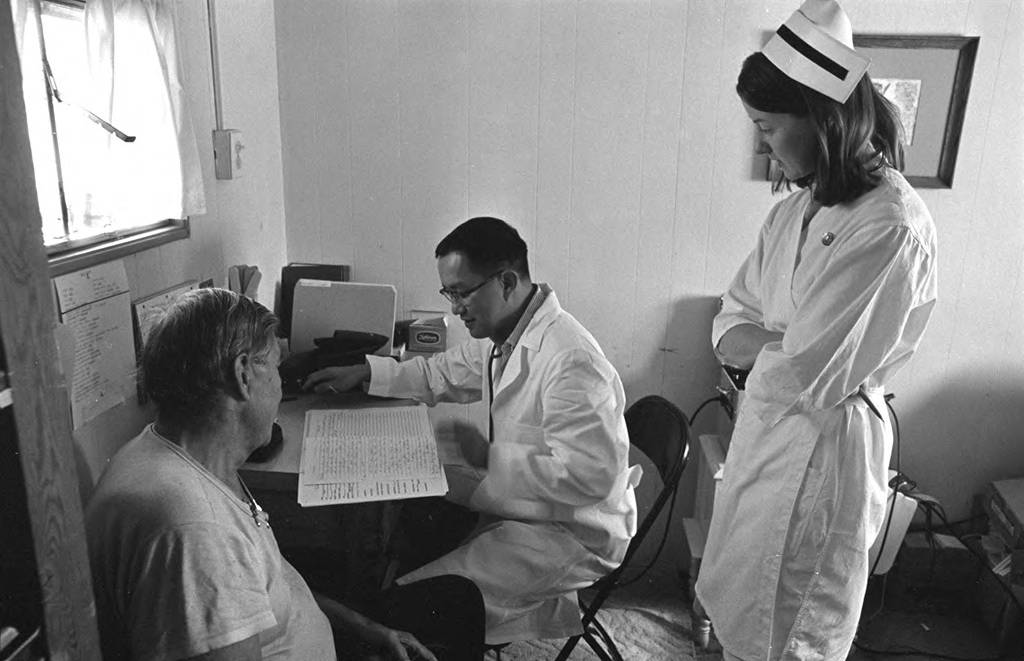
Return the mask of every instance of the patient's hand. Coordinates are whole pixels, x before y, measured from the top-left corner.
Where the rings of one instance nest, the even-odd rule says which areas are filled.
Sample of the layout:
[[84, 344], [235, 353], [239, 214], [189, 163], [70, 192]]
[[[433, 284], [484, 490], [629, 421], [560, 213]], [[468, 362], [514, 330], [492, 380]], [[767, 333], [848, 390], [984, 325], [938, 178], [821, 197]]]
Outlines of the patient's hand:
[[415, 659], [421, 659], [425, 661], [438, 661], [434, 654], [411, 634], [407, 632], [388, 628], [384, 626], [375, 624], [367, 629], [364, 635], [366, 640], [378, 648], [383, 656], [374, 657], [391, 661], [411, 661]]
[[367, 364], [351, 366], [329, 367], [311, 373], [304, 382], [302, 388], [306, 391], [313, 390], [318, 393], [339, 393], [354, 389], [370, 378], [372, 368]]

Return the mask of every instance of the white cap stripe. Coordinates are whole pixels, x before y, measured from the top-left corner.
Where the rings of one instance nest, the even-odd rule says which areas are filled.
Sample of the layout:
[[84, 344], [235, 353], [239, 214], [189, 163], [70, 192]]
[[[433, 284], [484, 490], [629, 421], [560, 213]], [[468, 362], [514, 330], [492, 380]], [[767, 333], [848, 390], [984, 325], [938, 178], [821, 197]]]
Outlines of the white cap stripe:
[[869, 60], [858, 53], [850, 46], [837, 39], [812, 20], [803, 11], [798, 10], [785, 22], [762, 49], [762, 53], [787, 76], [841, 103], [847, 100], [868, 67]]

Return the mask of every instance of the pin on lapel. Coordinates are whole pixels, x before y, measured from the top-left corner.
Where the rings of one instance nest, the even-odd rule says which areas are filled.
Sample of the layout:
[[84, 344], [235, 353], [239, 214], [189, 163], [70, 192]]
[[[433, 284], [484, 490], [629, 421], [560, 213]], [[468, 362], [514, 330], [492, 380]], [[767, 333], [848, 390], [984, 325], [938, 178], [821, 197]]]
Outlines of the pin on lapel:
[[821, 236], [821, 241], [824, 246], [830, 246], [835, 239], [835, 235], [831, 232], [826, 232]]

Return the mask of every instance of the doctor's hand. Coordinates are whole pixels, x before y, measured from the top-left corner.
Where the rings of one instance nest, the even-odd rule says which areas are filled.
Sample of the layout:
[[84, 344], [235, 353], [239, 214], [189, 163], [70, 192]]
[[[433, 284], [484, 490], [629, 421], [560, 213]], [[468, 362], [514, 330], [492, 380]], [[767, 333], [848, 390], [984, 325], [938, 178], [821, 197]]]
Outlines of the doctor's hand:
[[351, 366], [329, 367], [311, 373], [304, 382], [302, 387], [304, 391], [312, 390], [320, 394], [329, 393], [338, 394], [358, 387], [362, 383], [370, 379], [371, 371], [369, 364]]

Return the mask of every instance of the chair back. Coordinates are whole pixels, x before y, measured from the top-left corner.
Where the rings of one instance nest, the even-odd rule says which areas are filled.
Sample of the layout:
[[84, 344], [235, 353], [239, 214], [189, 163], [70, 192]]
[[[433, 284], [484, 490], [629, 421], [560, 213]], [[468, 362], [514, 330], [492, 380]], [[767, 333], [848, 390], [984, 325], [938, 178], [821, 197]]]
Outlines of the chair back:
[[[668, 501], [674, 497], [688, 457], [690, 433], [688, 420], [681, 410], [663, 397], [652, 395], [639, 400], [629, 407], [624, 416], [631, 444], [648, 457], [656, 467], [663, 481], [662, 489], [634, 535], [619, 566], [596, 583], [597, 592], [588, 605], [581, 602], [583, 634], [569, 637], [555, 661], [566, 661], [580, 639], [584, 638], [601, 659], [616, 661], [623, 659], [612, 638], [597, 619], [597, 614], [605, 601], [618, 584], [621, 577]], [[655, 559], [662, 549], [660, 545]]]
[[675, 496], [677, 486], [687, 462], [690, 445], [690, 427], [686, 416], [677, 406], [659, 395], [649, 395], [637, 401], [629, 407], [624, 415], [631, 444], [650, 459], [658, 471], [663, 483], [662, 488], [633, 538], [620, 568], [625, 568], [632, 556], [643, 542], [649, 530], [660, 514], [667, 501]]
[[688, 457], [689, 445], [689, 424], [686, 417], [679, 408], [661, 396], [651, 395], [639, 400], [629, 407], [624, 415], [631, 444], [645, 454], [656, 467], [665, 486], [675, 481], [681, 473]]

